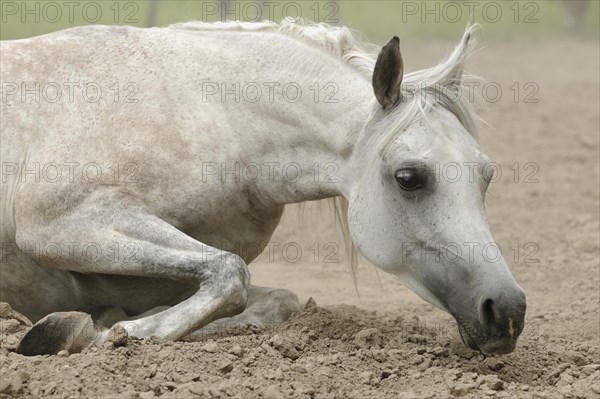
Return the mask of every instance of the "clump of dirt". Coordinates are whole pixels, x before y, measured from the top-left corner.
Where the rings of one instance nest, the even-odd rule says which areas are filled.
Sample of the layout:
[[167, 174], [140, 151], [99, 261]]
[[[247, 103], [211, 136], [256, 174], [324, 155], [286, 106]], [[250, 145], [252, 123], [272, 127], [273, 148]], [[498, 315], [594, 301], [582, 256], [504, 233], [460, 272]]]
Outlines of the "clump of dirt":
[[540, 343], [537, 335], [528, 336], [514, 353], [504, 357], [487, 357], [464, 348], [455, 332], [422, 324], [416, 317], [408, 321], [387, 313], [377, 314], [349, 306], [319, 307], [310, 299], [305, 307], [284, 324], [244, 334], [192, 342], [169, 342], [156, 339], [128, 339], [124, 346], [88, 347], [82, 353], [26, 357], [13, 353], [17, 342], [30, 325], [24, 317], [11, 310], [7, 303], [1, 303], [2, 346], [0, 353], [0, 397], [40, 397], [215, 398], [236, 397], [295, 398], [346, 397], [350, 398], [435, 397], [552, 397], [556, 396], [589, 397], [600, 394], [600, 364], [593, 363], [600, 355], [598, 342], [567, 349], [559, 342]]
[[20, 340], [25, 333], [27, 328], [32, 326], [31, 322], [28, 318], [13, 310], [9, 304], [5, 302], [0, 302], [0, 346], [9, 350], [15, 350]]

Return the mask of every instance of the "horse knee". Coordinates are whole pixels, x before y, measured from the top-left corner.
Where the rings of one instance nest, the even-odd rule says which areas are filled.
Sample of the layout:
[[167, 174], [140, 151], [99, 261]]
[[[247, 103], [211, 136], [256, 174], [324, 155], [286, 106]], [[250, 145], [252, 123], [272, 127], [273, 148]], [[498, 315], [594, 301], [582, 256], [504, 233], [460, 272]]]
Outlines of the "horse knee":
[[218, 290], [217, 294], [223, 299], [224, 303], [221, 312], [223, 317], [230, 317], [241, 313], [246, 309], [248, 298], [248, 291], [250, 283], [250, 275], [245, 262], [238, 256], [234, 254], [227, 254], [222, 264], [218, 269], [213, 277], [214, 287]]

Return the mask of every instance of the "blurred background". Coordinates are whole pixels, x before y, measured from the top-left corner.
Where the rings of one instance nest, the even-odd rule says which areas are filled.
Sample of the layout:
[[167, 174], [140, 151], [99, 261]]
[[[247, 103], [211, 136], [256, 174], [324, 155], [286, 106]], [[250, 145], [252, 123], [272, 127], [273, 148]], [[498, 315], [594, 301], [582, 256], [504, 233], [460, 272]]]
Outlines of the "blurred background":
[[162, 26], [177, 22], [199, 20], [208, 22], [221, 20], [259, 21], [263, 19], [279, 21], [286, 17], [346, 25], [362, 32], [372, 41], [378, 42], [392, 34], [408, 37], [426, 38], [457, 37], [470, 17], [481, 24], [489, 37], [509, 38], [525, 35], [541, 38], [550, 38], [572, 33], [596, 36], [600, 22], [598, 1], [571, 0], [517, 1], [463, 1], [457, 0], [435, 1], [369, 1], [363, 0], [309, 1], [199, 1], [195, 0], [101, 1], [13, 1], [1, 0], [0, 39], [13, 39], [29, 37], [83, 24], [125, 24], [143, 27]]

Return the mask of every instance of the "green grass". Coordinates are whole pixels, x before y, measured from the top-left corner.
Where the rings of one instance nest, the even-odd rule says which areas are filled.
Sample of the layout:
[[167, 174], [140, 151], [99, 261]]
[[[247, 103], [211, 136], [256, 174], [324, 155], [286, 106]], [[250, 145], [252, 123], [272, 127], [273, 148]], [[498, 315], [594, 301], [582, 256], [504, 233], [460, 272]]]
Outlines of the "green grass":
[[[457, 0], [425, 1], [409, 1], [351, 0], [339, 1], [339, 11], [329, 15], [335, 10], [332, 1], [297, 1], [275, 1], [272, 17], [277, 21], [283, 19], [286, 6], [288, 14], [297, 15], [297, 4], [304, 19], [331, 22], [338, 21], [362, 32], [373, 41], [380, 41], [394, 34], [404, 37], [431, 38], [436, 37], [458, 37], [463, 30], [469, 17], [468, 2]], [[14, 39], [34, 36], [70, 27], [92, 23], [107, 24], [123, 24], [147, 26], [149, 17], [150, 3], [146, 1], [75, 1], [72, 21], [64, 1], [13, 1], [1, 0], [0, 5], [0, 39]], [[475, 20], [482, 25], [486, 37], [506, 38], [527, 36], [543, 38], [553, 38], [567, 34], [566, 13], [561, 1], [555, 0], [535, 1], [485, 0], [476, 2], [473, 15]], [[222, 15], [209, 15], [210, 8], [215, 5], [221, 9], [222, 1], [174, 0], [158, 0], [155, 24], [159, 26], [181, 21], [196, 20], [212, 21], [221, 19]], [[589, 3], [581, 33], [597, 38], [600, 24], [600, 2], [593, 0]], [[237, 17], [242, 20], [251, 20], [256, 18], [255, 7], [260, 1], [236, 1], [239, 12]], [[437, 15], [425, 14], [425, 8], [432, 9], [436, 6], [438, 10]], [[54, 5], [58, 5], [62, 15], [57, 19]], [[102, 12], [100, 18], [96, 19], [96, 4]], [[31, 14], [23, 14], [25, 8], [29, 10], [39, 10]], [[502, 15], [495, 21], [498, 6]], [[237, 14], [228, 14], [229, 19], [235, 19]], [[461, 15], [457, 18], [458, 9]], [[266, 11], [263, 16], [268, 17]]]

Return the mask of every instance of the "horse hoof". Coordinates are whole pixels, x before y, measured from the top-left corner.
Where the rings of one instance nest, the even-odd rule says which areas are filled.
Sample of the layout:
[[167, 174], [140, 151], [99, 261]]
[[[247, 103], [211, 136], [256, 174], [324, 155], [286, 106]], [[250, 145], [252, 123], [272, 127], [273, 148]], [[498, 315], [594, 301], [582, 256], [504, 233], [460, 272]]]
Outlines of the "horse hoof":
[[65, 350], [71, 353], [75, 353], [79, 352], [99, 338], [100, 333], [95, 327], [92, 319], [90, 315], [82, 312], [56, 312], [50, 314], [37, 322], [26, 334], [21, 340], [16, 350], [17, 353], [28, 356], [50, 354], [56, 354], [60, 351]]

